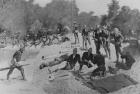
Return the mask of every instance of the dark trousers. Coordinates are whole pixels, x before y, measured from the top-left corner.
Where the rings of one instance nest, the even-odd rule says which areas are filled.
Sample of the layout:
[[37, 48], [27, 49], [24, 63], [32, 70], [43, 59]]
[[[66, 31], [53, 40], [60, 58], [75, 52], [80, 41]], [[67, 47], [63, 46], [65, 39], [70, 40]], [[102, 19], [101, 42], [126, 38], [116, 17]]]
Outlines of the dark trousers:
[[104, 65], [100, 66], [97, 67], [99, 68], [97, 68], [92, 72], [91, 76], [93, 77], [98, 76], [102, 76], [100, 75], [104, 76], [105, 74], [106, 69]]
[[75, 44], [80, 42], [79, 41], [78, 33], [75, 32], [74, 34], [75, 40]]
[[82, 61], [81, 63], [80, 61], [80, 66], [79, 70], [82, 70], [83, 65], [85, 65], [89, 68], [93, 67], [92, 66], [90, 63]]
[[96, 54], [100, 54], [101, 42], [99, 41], [95, 41], [96, 50]]
[[20, 71], [23, 78], [24, 79], [25, 79], [24, 70], [21, 66], [12, 65], [11, 67], [10, 65], [10, 69], [7, 75], [7, 80], [9, 80], [9, 77], [13, 72], [15, 68], [19, 70]]
[[121, 44], [115, 44], [116, 56], [118, 62], [119, 60], [119, 56], [121, 53]]

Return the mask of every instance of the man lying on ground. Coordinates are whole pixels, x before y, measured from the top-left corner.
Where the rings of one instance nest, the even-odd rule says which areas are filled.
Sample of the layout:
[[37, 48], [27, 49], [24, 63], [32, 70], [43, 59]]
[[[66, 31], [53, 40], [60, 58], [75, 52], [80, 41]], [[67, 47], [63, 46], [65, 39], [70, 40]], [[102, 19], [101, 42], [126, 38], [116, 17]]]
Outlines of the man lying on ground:
[[46, 67], [50, 66], [48, 67], [59, 66], [55, 68], [57, 69], [55, 69], [51, 72], [59, 70], [70, 70], [74, 69], [75, 66], [77, 62], [80, 63], [81, 61], [80, 60], [80, 56], [81, 55], [77, 54], [77, 48], [75, 48], [74, 47], [73, 52], [70, 56], [66, 55], [62, 55], [61, 57], [57, 58], [53, 61], [48, 63], [47, 65], [47, 63], [43, 64], [40, 65], [40, 69], [44, 69], [42, 68]]

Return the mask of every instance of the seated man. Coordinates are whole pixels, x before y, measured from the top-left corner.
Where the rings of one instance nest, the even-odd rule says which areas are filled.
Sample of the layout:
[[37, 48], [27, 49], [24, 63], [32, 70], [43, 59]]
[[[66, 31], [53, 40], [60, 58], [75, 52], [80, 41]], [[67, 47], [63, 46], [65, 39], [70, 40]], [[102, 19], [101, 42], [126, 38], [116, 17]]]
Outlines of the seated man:
[[105, 66], [105, 57], [103, 55], [99, 54], [98, 53], [95, 57], [94, 55], [94, 62], [93, 63], [97, 65], [97, 68], [92, 72], [91, 77], [100, 76], [104, 76], [105, 74], [106, 69]]
[[63, 55], [58, 58], [57, 58], [53, 61], [45, 64], [41, 64], [40, 67], [40, 69], [43, 69], [45, 67], [49, 67], [47, 66], [52, 67], [57, 65], [57, 67], [55, 68], [56, 69], [52, 71], [63, 70], [69, 70], [73, 69], [76, 63], [79, 62], [80, 62], [80, 56], [81, 55], [77, 54], [77, 48], [75, 48], [74, 47], [73, 52], [70, 56], [66, 55]]
[[88, 52], [84, 52], [82, 58], [82, 62], [80, 64], [80, 69], [79, 69], [81, 72], [83, 65], [85, 65], [89, 68], [93, 67], [92, 66], [91, 62], [92, 63], [93, 63], [93, 59], [92, 48], [90, 48], [89, 47]]
[[81, 61], [80, 60], [80, 56], [81, 55], [77, 54], [77, 48], [75, 48], [74, 47], [73, 52], [66, 61], [67, 61], [67, 65], [63, 68], [61, 69], [66, 70], [72, 70], [75, 66], [78, 61], [79, 65]]

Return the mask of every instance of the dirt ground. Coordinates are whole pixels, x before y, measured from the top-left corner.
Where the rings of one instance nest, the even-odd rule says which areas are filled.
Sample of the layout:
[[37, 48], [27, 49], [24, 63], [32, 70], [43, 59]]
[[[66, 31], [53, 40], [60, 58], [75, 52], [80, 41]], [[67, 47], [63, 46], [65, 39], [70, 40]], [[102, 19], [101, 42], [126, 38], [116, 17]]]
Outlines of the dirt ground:
[[[41, 61], [41, 56], [49, 57], [49, 58], [46, 62], [50, 61], [54, 59], [54, 57], [57, 57], [61, 55], [60, 52], [67, 51], [68, 51], [71, 53], [73, 47], [78, 47], [79, 49], [78, 52], [81, 53], [83, 53], [82, 52], [79, 47], [83, 46], [81, 41], [80, 44], [76, 46], [71, 44], [74, 42], [72, 34], [68, 36], [72, 39], [72, 41], [60, 44], [60, 45], [57, 44], [49, 46], [42, 48], [38, 46], [37, 48], [31, 47], [32, 48], [27, 47], [26, 50], [23, 55], [23, 59], [26, 59], [26, 61], [22, 63], [25, 64], [31, 64], [28, 66], [24, 67], [25, 71], [25, 76], [26, 74], [27, 81], [24, 81], [20, 80], [21, 78], [19, 71], [15, 70], [13, 74], [12, 73], [11, 78], [8, 82], [6, 79], [6, 75], [8, 71], [1, 71], [0, 74], [0, 90], [2, 94], [100, 94], [99, 92], [89, 88], [85, 86], [80, 82], [76, 80], [75, 79], [73, 75], [71, 75], [71, 73], [67, 71], [59, 71], [53, 75], [57, 78], [55, 81], [51, 82], [48, 79], [49, 74], [48, 69], [49, 68], [42, 69], [44, 70], [39, 70], [39, 65], [41, 64], [40, 59]], [[0, 68], [6, 67], [8, 66], [12, 56], [15, 51], [16, 50], [19, 48], [15, 47], [13, 48], [10, 46], [7, 47], [2, 49], [0, 49]], [[119, 73], [123, 73], [128, 75], [132, 78], [138, 82], [140, 82], [140, 73], [139, 75], [140, 67], [138, 55], [138, 53], [136, 59], [137, 60], [135, 64], [133, 65], [131, 70], [127, 71], [119, 71]], [[109, 94], [140, 94], [139, 87], [140, 89], [140, 85], [138, 84], [139, 85], [130, 86], [117, 91]], [[111, 45], [111, 60], [107, 59], [106, 60], [106, 67], [110, 66], [114, 66], [114, 63], [111, 63], [116, 60], [115, 53], [115, 49], [113, 45]], [[84, 66], [83, 70], [85, 73], [90, 71], [93, 69], [88, 69], [88, 68]], [[91, 47], [93, 48], [93, 53], [95, 53], [95, 47], [93, 39]], [[128, 44], [124, 44], [123, 47], [129, 46], [128, 45]], [[103, 54], [105, 54], [104, 50], [102, 49], [101, 49]], [[80, 39], [81, 40], [82, 40], [81, 36]], [[66, 75], [68, 76], [63, 76]]]

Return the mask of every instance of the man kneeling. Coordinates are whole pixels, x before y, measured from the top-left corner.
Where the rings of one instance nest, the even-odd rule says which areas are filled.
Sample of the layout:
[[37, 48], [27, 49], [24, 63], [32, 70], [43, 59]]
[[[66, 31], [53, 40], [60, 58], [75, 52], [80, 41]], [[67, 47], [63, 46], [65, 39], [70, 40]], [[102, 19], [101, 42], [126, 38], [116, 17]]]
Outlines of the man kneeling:
[[97, 54], [94, 58], [94, 64], [98, 65], [97, 66], [97, 68], [92, 72], [91, 77], [100, 76], [104, 76], [105, 74], [106, 69], [105, 64], [105, 57], [103, 55], [99, 54]]

